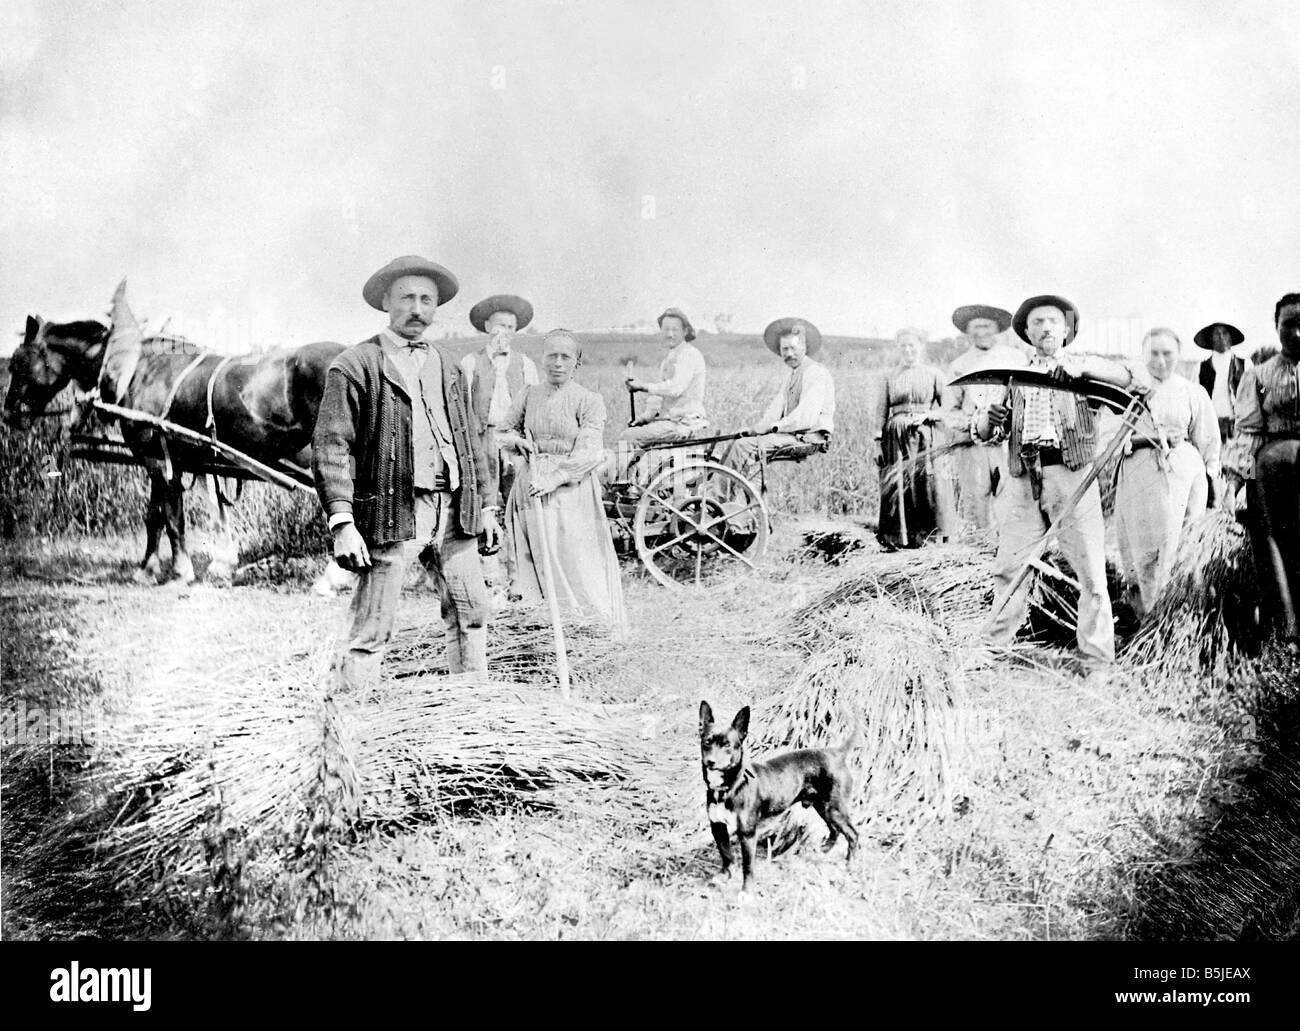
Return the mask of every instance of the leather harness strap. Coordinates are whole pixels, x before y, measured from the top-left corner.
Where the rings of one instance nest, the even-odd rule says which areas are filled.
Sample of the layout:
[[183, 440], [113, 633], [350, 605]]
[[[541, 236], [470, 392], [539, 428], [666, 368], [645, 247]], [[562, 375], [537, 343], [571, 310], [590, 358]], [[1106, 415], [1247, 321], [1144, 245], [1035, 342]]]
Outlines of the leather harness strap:
[[[228, 356], [220, 360], [209, 376], [205, 388], [207, 413], [205, 427], [212, 439], [217, 440], [213, 399], [216, 380], [229, 364], [234, 360], [234, 356]], [[162, 419], [169, 420], [171, 408], [182, 385], [190, 374], [212, 354], [200, 353], [193, 358], [173, 383], [168, 392], [160, 413]], [[166, 433], [160, 439], [164, 457], [164, 476], [170, 480], [172, 473], [172, 466]]]
[[207, 354], [201, 353], [195, 356], [173, 383], [167, 395], [159, 415], [164, 419], [170, 419], [170, 409], [181, 386], [192, 371], [207, 358]]
[[215, 385], [218, 378], [234, 360], [234, 356], [227, 356], [216, 367], [207, 382], [206, 391], [207, 418], [205, 427], [215, 441], [217, 438], [213, 400]]

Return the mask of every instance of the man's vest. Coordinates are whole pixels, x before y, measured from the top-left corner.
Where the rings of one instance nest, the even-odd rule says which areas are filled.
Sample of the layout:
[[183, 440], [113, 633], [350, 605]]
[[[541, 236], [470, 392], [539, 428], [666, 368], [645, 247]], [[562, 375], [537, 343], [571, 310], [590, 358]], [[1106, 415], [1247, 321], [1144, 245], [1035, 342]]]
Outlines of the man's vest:
[[[491, 403], [496, 388], [496, 367], [484, 348], [475, 354], [473, 383], [471, 389], [471, 402], [480, 424], [485, 430], [488, 426]], [[507, 363], [506, 374], [506, 382], [511, 402], [517, 397], [524, 387], [524, 368], [522, 355], [517, 351], [512, 349]]]
[[[1078, 470], [1096, 457], [1096, 437], [1095, 414], [1084, 397], [1050, 389], [1052, 424], [1059, 438], [1064, 463], [1070, 470]], [[1010, 391], [1011, 423], [1008, 444], [1008, 473], [1017, 477], [1024, 474], [1024, 466], [1019, 453], [1023, 437], [1025, 410], [1025, 399], [1020, 386], [1013, 386]]]
[[[1235, 398], [1238, 386], [1244, 374], [1245, 361], [1235, 354], [1230, 357], [1228, 369], [1228, 384], [1229, 394]], [[1213, 361], [1208, 358], [1201, 363], [1199, 373], [1199, 383], [1213, 399], [1214, 393], [1214, 387], [1216, 379], [1216, 372]]]

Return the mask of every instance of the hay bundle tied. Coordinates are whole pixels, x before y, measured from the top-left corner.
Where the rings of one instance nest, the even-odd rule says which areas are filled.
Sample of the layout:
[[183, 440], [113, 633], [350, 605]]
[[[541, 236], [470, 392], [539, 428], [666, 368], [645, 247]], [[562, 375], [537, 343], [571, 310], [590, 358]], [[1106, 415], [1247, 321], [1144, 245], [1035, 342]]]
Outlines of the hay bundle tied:
[[235, 843], [247, 858], [269, 852], [292, 858], [327, 834], [343, 840], [364, 827], [384, 831], [459, 814], [523, 807], [590, 811], [606, 820], [643, 824], [666, 820], [662, 766], [649, 751], [640, 716], [611, 708], [563, 702], [542, 684], [475, 683], [464, 677], [411, 676], [381, 683], [369, 696], [332, 699], [323, 693], [324, 676], [176, 683], [137, 696], [129, 711], [113, 715], [78, 782], [76, 810], [58, 830], [78, 838], [116, 878], [160, 890], [182, 880], [203, 882], [210, 872], [214, 847]]
[[1175, 675], [1219, 668], [1236, 654], [1253, 652], [1259, 644], [1260, 632], [1257, 616], [1259, 593], [1250, 542], [1244, 528], [1223, 510], [1213, 509], [1183, 530], [1167, 581], [1126, 652], [1126, 661]]
[[927, 616], [879, 597], [822, 610], [821, 627], [809, 640], [813, 648], [790, 686], [762, 707], [757, 724], [758, 755], [792, 747], [818, 747], [842, 744], [856, 725], [860, 727], [861, 741], [849, 754], [855, 770], [855, 805], [865, 825], [877, 820], [919, 822], [950, 812], [966, 745], [965, 662], [953, 637]]

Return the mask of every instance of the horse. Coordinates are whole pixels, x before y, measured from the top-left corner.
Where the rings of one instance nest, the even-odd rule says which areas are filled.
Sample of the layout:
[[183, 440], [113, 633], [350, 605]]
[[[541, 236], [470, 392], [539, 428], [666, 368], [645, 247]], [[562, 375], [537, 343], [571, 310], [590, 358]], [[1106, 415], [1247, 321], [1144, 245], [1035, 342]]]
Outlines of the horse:
[[[330, 363], [345, 348], [339, 343], [322, 342], [234, 356], [205, 353], [178, 353], [162, 339], [148, 349], [137, 348], [132, 366], [112, 398], [117, 405], [156, 416], [219, 441], [310, 486], [310, 443]], [[84, 395], [98, 387], [119, 320], [116, 304], [113, 327], [92, 319], [55, 324], [29, 314], [23, 341], [10, 360], [11, 381], [4, 400], [4, 417], [7, 424], [24, 429], [45, 412], [53, 398], [72, 383]], [[202, 474], [213, 457], [208, 447], [164, 434], [153, 426], [123, 419], [119, 422], [124, 441], [149, 474], [150, 497], [145, 516], [146, 550], [136, 578], [157, 583], [164, 579], [159, 544], [165, 530], [172, 548], [172, 577], [191, 584], [196, 576], [186, 548], [182, 473]], [[234, 555], [215, 555], [208, 574], [215, 580], [228, 579], [232, 571]], [[69, 422], [75, 426], [83, 416], [83, 409], [75, 405]], [[122, 300], [121, 307], [134, 328], [134, 320]]]

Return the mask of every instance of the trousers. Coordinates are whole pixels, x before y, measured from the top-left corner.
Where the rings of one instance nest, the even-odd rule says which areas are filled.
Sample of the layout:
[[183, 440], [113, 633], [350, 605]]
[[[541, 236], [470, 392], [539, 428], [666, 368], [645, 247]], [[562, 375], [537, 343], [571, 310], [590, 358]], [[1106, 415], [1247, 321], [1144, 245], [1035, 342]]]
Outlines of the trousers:
[[979, 530], [990, 530], [995, 524], [995, 499], [1008, 478], [1005, 444], [984, 444], [976, 442], [971, 447], [958, 449], [955, 454], [961, 517]]
[[1169, 576], [1184, 525], [1206, 513], [1208, 493], [1205, 466], [1200, 454], [1190, 442], [1185, 441], [1171, 449], [1164, 459], [1156, 449], [1137, 449], [1122, 461], [1116, 493], [1114, 520], [1119, 547], [1128, 580], [1136, 590], [1135, 609], [1140, 617], [1149, 612]]
[[1286, 637], [1300, 637], [1300, 618], [1296, 615], [1300, 602], [1300, 439], [1278, 439], [1265, 443], [1255, 458], [1255, 478], [1248, 484], [1248, 508], [1251, 514], [1250, 531], [1261, 590], [1261, 607], [1267, 620], [1278, 620]]
[[[1103, 519], [1099, 489], [1094, 480], [1060, 528], [1057, 542], [1080, 584], [1076, 641], [1084, 663], [1095, 668], [1112, 664], [1115, 653], [1113, 615], [1106, 582]], [[1009, 476], [997, 502], [999, 540], [994, 572], [995, 610], [1003, 602], [1020, 567], [1050, 525], [1064, 510], [1066, 502], [1089, 472], [1089, 465], [1074, 471], [1062, 464], [1044, 465], [1041, 498], [1034, 500], [1029, 475]], [[999, 615], [984, 625], [984, 635], [995, 643], [1010, 643], [1028, 615], [1032, 577], [1027, 577], [1009, 599]]]
[[341, 664], [341, 679], [347, 687], [367, 686], [376, 682], [383, 656], [392, 637], [399, 598], [407, 569], [412, 559], [417, 557], [435, 583], [441, 599], [441, 612], [446, 634], [449, 673], [486, 672], [486, 622], [491, 605], [480, 565], [476, 539], [460, 537], [453, 531], [454, 509], [450, 492], [417, 492], [415, 498], [416, 537], [412, 540], [370, 549], [371, 566], [359, 574], [351, 602], [346, 647]]

